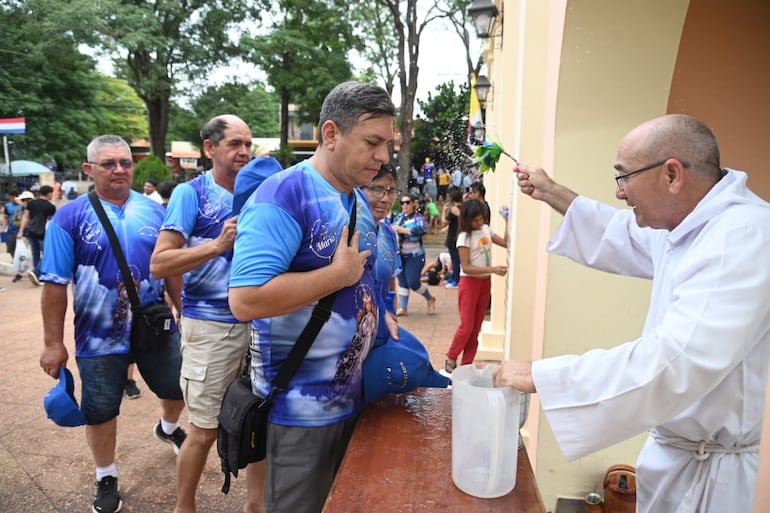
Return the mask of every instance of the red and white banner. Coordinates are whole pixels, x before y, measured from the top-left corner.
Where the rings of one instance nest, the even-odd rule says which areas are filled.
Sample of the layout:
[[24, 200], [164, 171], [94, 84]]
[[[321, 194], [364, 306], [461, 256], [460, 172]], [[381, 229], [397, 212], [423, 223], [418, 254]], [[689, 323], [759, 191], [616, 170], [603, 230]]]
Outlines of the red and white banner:
[[25, 118], [10, 118], [0, 119], [0, 134], [25, 134]]

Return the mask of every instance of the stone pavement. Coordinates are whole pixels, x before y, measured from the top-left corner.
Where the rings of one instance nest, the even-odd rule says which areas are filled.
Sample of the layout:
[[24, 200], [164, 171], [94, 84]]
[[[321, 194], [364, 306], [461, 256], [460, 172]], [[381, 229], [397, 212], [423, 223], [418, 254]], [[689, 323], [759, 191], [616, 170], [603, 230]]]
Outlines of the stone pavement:
[[[47, 419], [42, 404], [44, 395], [56, 382], [42, 372], [38, 362], [42, 345], [40, 289], [26, 279], [13, 284], [10, 263], [4, 245], [0, 245], [0, 292], [0, 457], [0, 513], [66, 513], [91, 511], [91, 503], [95, 488], [94, 466], [85, 439], [84, 428], [62, 428]], [[157, 441], [152, 434], [153, 427], [158, 422], [159, 404], [139, 376], [137, 382], [144, 394], [136, 400], [124, 399], [118, 423], [117, 461], [125, 513], [171, 512], [175, 494], [175, 458], [170, 445]], [[413, 294], [410, 299], [409, 316], [400, 318], [401, 324], [419, 337], [425, 344], [437, 369], [443, 367], [444, 355], [458, 324], [457, 307], [457, 290], [436, 286], [430, 289], [437, 298], [437, 315], [427, 317], [425, 300]], [[245, 484], [243, 477], [234, 480], [228, 496], [220, 492], [223, 479], [215, 449], [212, 449], [197, 493], [198, 513], [240, 513], [244, 502]], [[70, 354], [69, 366], [76, 378], [76, 396], [80, 397], [79, 378], [74, 360], [71, 303], [64, 332]], [[428, 258], [435, 258], [442, 247], [428, 247]], [[183, 426], [187, 425], [186, 411], [180, 420]]]

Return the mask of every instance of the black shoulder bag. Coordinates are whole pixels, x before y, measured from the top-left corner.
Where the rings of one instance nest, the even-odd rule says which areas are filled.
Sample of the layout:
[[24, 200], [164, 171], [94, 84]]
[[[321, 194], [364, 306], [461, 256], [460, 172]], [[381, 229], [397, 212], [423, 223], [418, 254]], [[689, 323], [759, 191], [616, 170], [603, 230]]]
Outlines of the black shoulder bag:
[[87, 195], [110, 241], [111, 246], [124, 280], [124, 285], [131, 304], [132, 320], [130, 340], [131, 350], [139, 352], [151, 352], [165, 350], [168, 345], [173, 324], [173, 314], [165, 302], [153, 304], [143, 308], [132, 276], [121, 247], [114, 230], [95, 192], [93, 191]]
[[[271, 382], [271, 389], [266, 398], [253, 395], [248, 369], [227, 387], [218, 418], [217, 449], [225, 479], [222, 489], [223, 493], [228, 494], [230, 486], [230, 474], [237, 478], [239, 469], [245, 468], [248, 464], [263, 460], [266, 455], [266, 440], [270, 408], [275, 395], [285, 391], [290, 381], [299, 368], [306, 354], [323, 326], [330, 317], [337, 292], [335, 291], [319, 300], [315, 307], [307, 324], [289, 353], [286, 360], [276, 376]], [[354, 192], [353, 208], [350, 219], [348, 238], [349, 243], [355, 230], [357, 205]]]

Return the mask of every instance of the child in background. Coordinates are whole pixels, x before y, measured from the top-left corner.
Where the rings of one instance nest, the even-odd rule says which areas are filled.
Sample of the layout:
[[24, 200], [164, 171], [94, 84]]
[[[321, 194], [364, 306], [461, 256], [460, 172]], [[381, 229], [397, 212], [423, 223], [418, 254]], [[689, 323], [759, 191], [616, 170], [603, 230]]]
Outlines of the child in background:
[[430, 285], [439, 285], [443, 281], [452, 276], [452, 265], [451, 258], [448, 252], [441, 252], [436, 258], [426, 264], [422, 271], [422, 276], [421, 281], [426, 282]]
[[460, 323], [447, 353], [444, 372], [451, 373], [457, 366], [457, 359], [462, 352], [462, 365], [473, 363], [478, 345], [478, 335], [491, 298], [491, 274], [503, 276], [507, 273], [507, 266], [491, 266], [491, 252], [493, 243], [507, 248], [508, 242], [507, 216], [501, 211], [506, 223], [504, 239], [493, 232], [485, 222], [486, 206], [479, 200], [471, 199], [464, 202], [460, 208], [459, 229], [457, 244], [461, 264], [458, 297], [458, 304]]
[[440, 228], [441, 214], [435, 200], [430, 200], [425, 206], [425, 216], [428, 221], [428, 233], [433, 234], [439, 233]]

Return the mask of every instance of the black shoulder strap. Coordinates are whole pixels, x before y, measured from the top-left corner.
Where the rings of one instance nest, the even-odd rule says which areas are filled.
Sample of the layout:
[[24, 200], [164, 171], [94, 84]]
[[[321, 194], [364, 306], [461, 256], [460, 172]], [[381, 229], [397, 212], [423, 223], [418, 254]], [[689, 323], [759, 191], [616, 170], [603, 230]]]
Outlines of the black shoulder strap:
[[[269, 396], [266, 400], [270, 401], [275, 393], [286, 390], [289, 382], [296, 372], [309, 349], [323, 326], [330, 318], [334, 301], [336, 297], [337, 290], [318, 301], [307, 324], [292, 348], [286, 360], [276, 376], [272, 381], [272, 389]], [[348, 239], [349, 244], [355, 230], [357, 204], [355, 191], [354, 191], [352, 212], [350, 216]]]
[[124, 279], [124, 283], [133, 311], [141, 310], [141, 303], [136, 290], [132, 276], [123, 252], [112, 225], [107, 216], [95, 191], [92, 191], [87, 195], [108, 237], [115, 257]]

